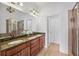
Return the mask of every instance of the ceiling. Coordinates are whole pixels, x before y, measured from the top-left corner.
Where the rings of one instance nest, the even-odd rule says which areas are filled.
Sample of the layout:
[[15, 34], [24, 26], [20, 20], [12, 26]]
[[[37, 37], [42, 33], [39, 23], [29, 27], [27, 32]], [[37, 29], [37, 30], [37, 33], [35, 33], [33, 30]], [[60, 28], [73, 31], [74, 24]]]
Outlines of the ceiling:
[[39, 14], [42, 15], [48, 15], [49, 16], [50, 15], [57, 14], [63, 10], [68, 10], [73, 8], [73, 6], [77, 3], [75, 2], [23, 2], [23, 6], [18, 6], [20, 9], [27, 13], [29, 13], [29, 10], [32, 10], [33, 8], [39, 10]]
[[63, 9], [65, 10], [65, 9], [69, 10], [67, 9], [72, 9], [76, 2], [24, 2], [24, 6], [22, 8], [25, 10], [29, 11], [29, 10], [34, 8], [39, 10], [41, 15], [47, 15], [56, 14], [60, 12], [62, 8]]

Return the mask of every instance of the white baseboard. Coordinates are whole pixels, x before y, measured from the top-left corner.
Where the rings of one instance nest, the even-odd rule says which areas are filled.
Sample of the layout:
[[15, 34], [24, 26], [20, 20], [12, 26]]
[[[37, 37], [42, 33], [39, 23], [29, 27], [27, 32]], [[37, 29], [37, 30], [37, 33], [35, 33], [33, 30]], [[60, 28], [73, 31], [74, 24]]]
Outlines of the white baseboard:
[[61, 49], [60, 50], [61, 53], [68, 54], [68, 51], [65, 51]]
[[49, 46], [45, 45], [44, 48], [47, 48]]
[[59, 42], [54, 41], [53, 43], [59, 44]]

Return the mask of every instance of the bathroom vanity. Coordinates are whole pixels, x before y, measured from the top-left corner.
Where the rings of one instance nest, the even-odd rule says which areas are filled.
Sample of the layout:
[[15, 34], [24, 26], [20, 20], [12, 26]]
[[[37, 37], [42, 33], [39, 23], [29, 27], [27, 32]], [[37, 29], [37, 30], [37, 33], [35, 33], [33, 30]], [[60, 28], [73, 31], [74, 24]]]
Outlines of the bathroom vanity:
[[24, 35], [18, 37], [14, 39], [2, 42], [1, 41], [0, 55], [3, 56], [34, 56], [38, 54], [41, 50], [42, 49], [44, 48], [45, 42], [45, 34], [43, 33], [39, 34], [37, 34], [28, 36]]

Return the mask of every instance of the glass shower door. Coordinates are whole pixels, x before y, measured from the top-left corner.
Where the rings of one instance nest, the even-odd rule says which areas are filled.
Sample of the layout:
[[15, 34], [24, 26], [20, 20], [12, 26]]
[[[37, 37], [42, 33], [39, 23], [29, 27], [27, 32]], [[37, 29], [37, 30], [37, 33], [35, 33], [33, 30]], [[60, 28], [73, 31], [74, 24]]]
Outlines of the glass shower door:
[[79, 55], [79, 4], [78, 2], [77, 9], [77, 18], [78, 24], [77, 22], [78, 28], [78, 57]]

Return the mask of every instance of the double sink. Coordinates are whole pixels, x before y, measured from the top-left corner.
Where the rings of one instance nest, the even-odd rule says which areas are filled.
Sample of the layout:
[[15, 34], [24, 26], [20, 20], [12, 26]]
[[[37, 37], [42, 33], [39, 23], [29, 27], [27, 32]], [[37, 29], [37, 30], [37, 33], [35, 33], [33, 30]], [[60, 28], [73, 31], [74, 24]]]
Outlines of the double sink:
[[25, 35], [25, 36], [13, 39], [9, 41], [10, 40], [6, 41], [5, 40], [2, 44], [1, 42], [0, 51], [4, 50], [8, 48], [11, 48], [12, 47], [20, 44], [34, 39], [38, 37], [42, 36], [41, 32], [40, 34], [31, 35], [29, 36]]
[[9, 41], [8, 45], [13, 45], [11, 44], [15, 45], [13, 44], [18, 44], [23, 42], [23, 40], [18, 40], [10, 42]]
[[37, 38], [35, 37], [40, 37], [42, 35], [40, 34], [30, 37], [26, 38], [28, 39], [21, 39], [13, 41], [8, 43], [8, 45], [15, 45], [26, 41], [27, 40], [31, 40]]

